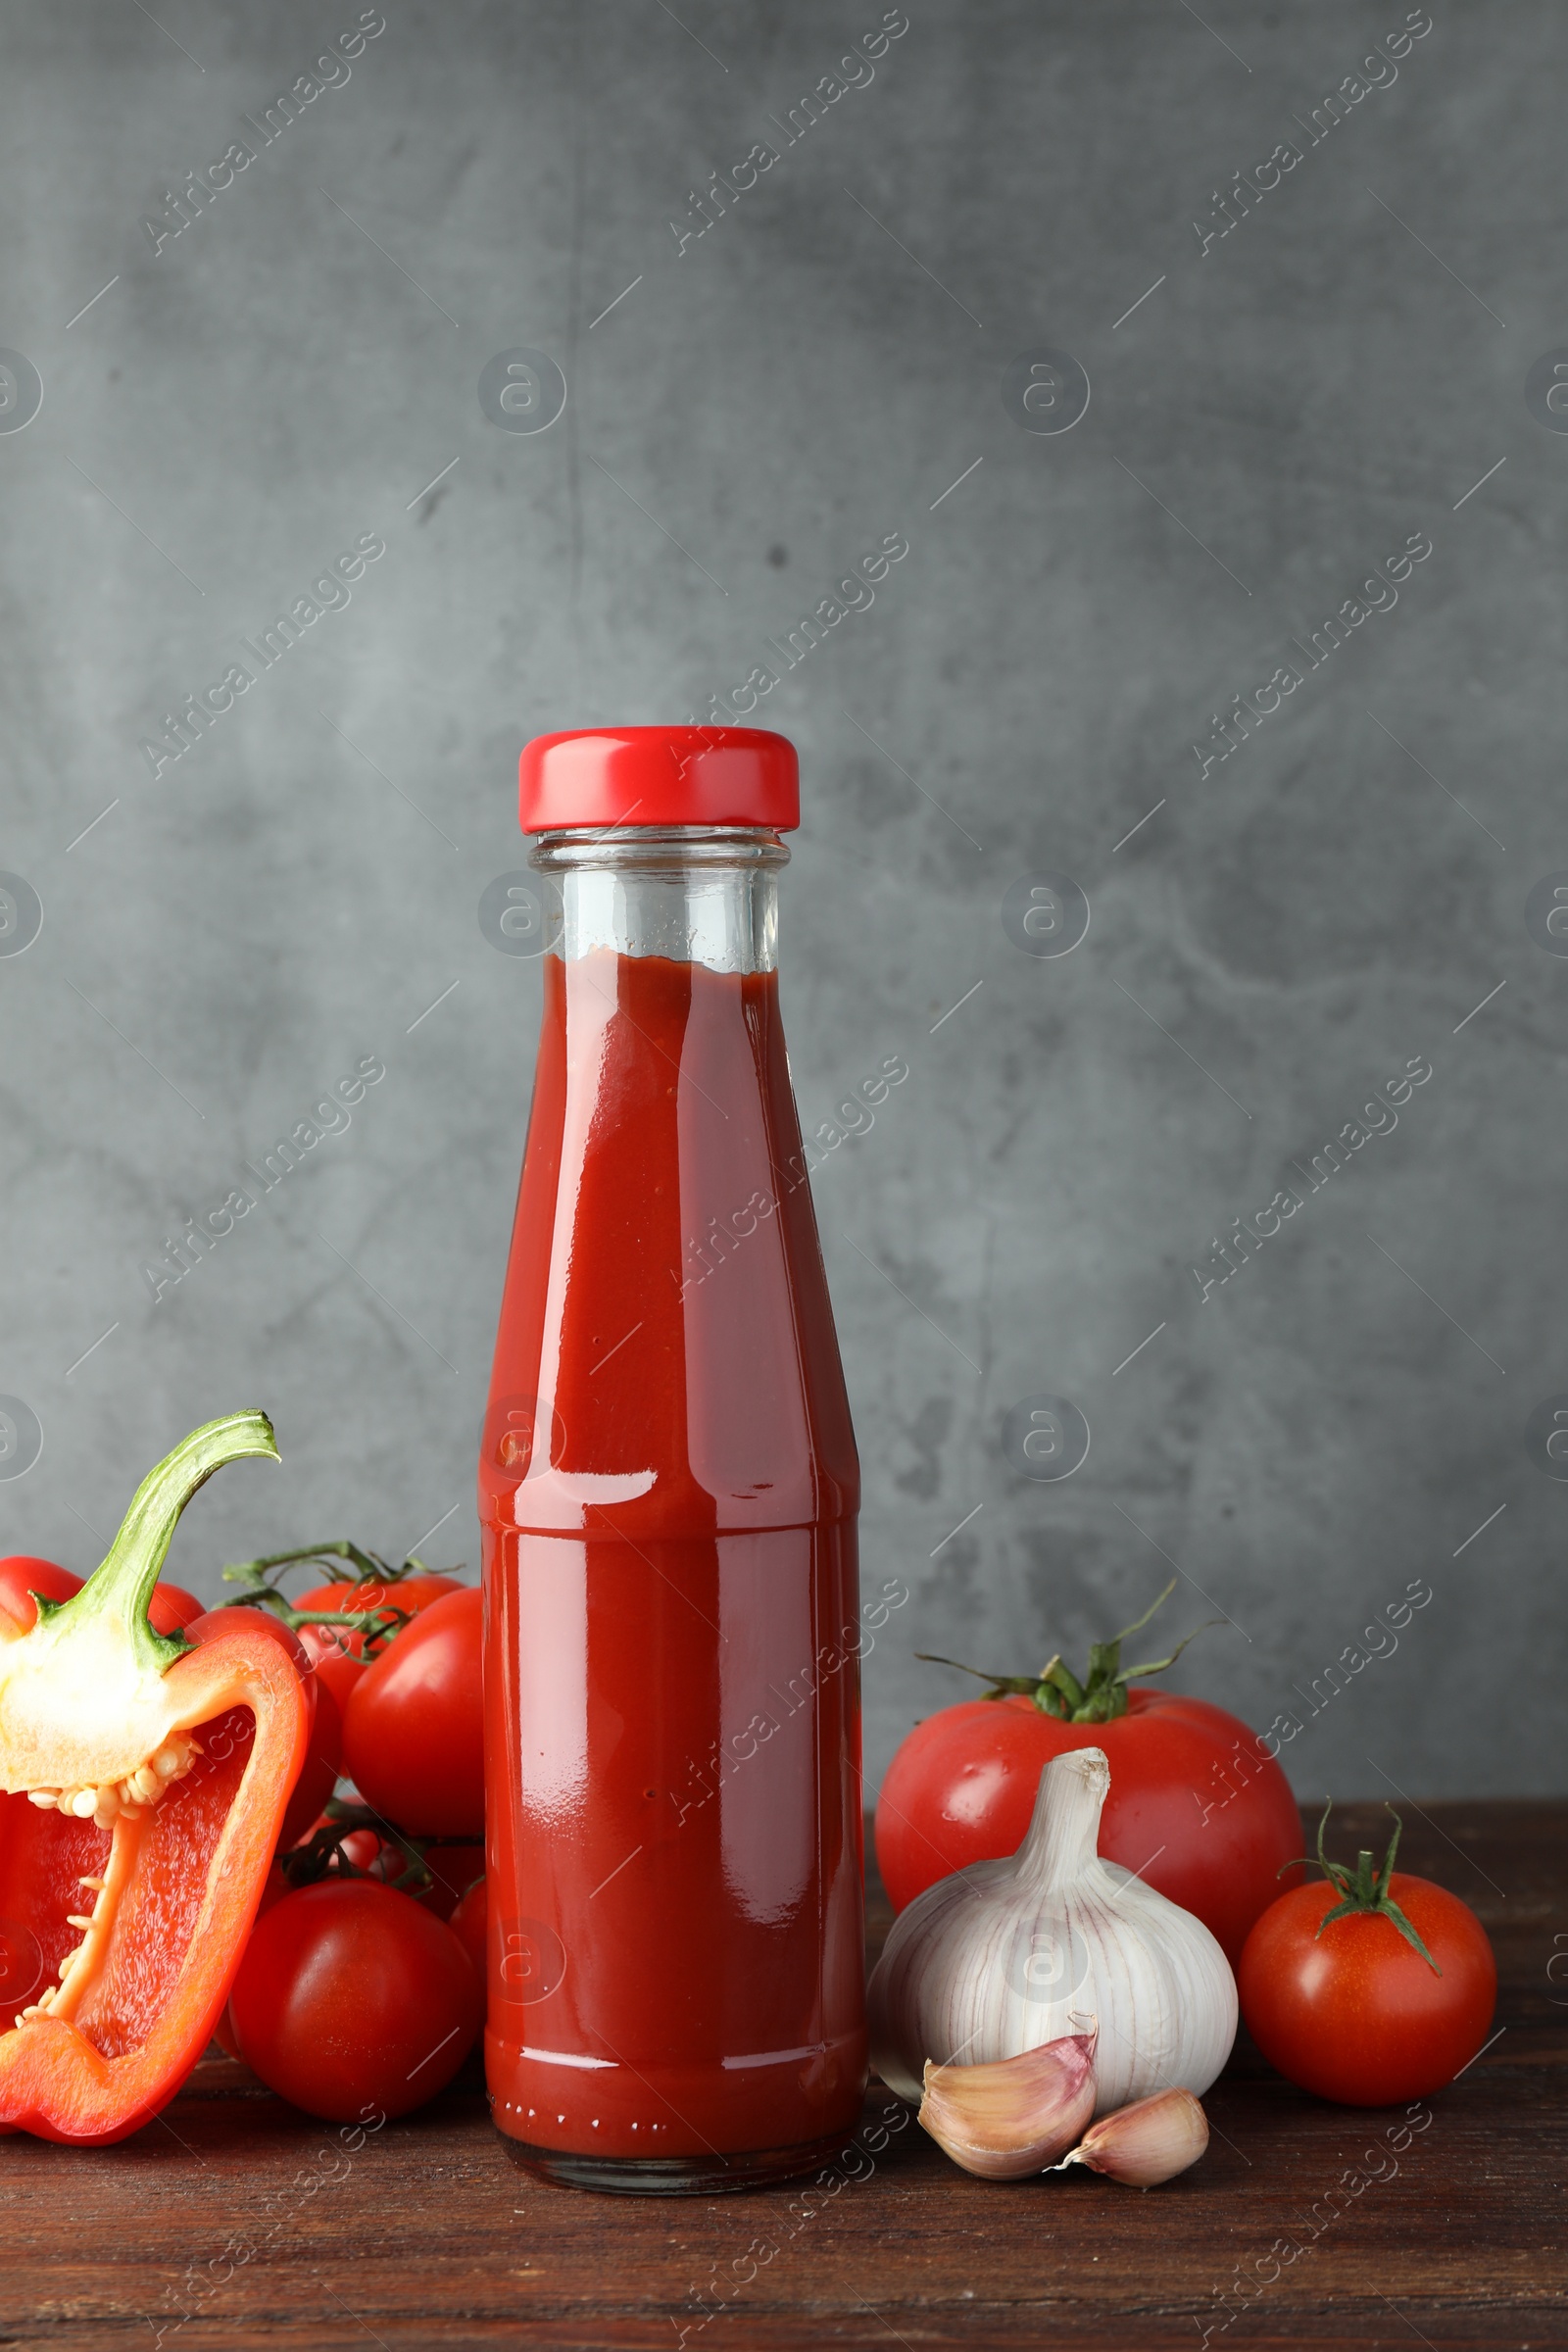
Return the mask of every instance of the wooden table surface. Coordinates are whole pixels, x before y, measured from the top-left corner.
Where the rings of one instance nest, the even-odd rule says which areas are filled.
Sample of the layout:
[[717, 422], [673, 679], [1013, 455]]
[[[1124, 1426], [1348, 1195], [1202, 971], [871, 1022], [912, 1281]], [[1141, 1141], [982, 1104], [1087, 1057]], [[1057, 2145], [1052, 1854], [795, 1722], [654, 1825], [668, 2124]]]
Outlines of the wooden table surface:
[[[99, 2348], [123, 2343], [203, 2352], [262, 2345], [637, 2347], [1030, 2345], [1266, 2347], [1272, 2344], [1528, 2347], [1568, 2342], [1563, 2187], [1568, 2093], [1568, 1802], [1532, 1800], [1408, 1807], [1400, 1863], [1460, 1892], [1486, 1921], [1500, 1961], [1499, 2036], [1410, 2131], [1400, 2112], [1337, 2109], [1292, 2090], [1243, 2044], [1206, 2102], [1214, 2136], [1197, 2170], [1146, 2195], [1083, 2174], [993, 2186], [956, 2171], [887, 2091], [873, 2088], [858, 2140], [827, 2189], [650, 2201], [552, 2189], [513, 2166], [494, 2132], [476, 2081], [345, 2152], [338, 2134], [271, 2097], [233, 2062], [209, 2058], [166, 2116], [116, 2149], [76, 2152], [17, 2135], [0, 2141], [0, 2345]], [[1373, 1804], [1337, 1815], [1337, 1829], [1381, 1846], [1387, 1817]], [[887, 1905], [872, 1894], [872, 1942], [886, 1933]], [[1248, 2276], [1251, 2300], [1225, 2293]]]

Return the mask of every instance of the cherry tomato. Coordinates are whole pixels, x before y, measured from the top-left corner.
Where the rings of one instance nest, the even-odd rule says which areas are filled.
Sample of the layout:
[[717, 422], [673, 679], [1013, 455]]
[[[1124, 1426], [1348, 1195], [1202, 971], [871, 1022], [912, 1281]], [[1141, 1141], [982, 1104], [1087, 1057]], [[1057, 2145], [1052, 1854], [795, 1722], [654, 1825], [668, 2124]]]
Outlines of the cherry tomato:
[[[438, 1572], [418, 1572], [399, 1580], [362, 1584], [328, 1583], [298, 1595], [293, 1605], [301, 1610], [366, 1613], [391, 1608], [415, 1616], [445, 1594], [466, 1589], [454, 1578]], [[342, 1627], [318, 1629], [324, 1633], [335, 1634], [351, 1655], [364, 1658], [365, 1637]]]
[[29, 1631], [36, 1619], [35, 1592], [57, 1602], [68, 1599], [80, 1589], [82, 1580], [55, 1562], [30, 1555], [14, 1555], [0, 1560], [0, 1611], [8, 1622], [5, 1630]]
[[[307, 1658], [309, 1675], [317, 1693], [318, 1734], [311, 1750], [316, 1769], [307, 1768], [289, 1810], [290, 1825], [303, 1820], [312, 1803], [318, 1807], [333, 1794], [341, 1767], [343, 1720], [350, 1691], [366, 1670], [363, 1658], [350, 1654], [337, 1638], [342, 1629], [306, 1626], [296, 1630], [296, 1637]], [[325, 1775], [329, 1764], [332, 1777], [329, 1784]]]
[[294, 1844], [304, 1847], [318, 1832], [329, 1829], [339, 1833], [337, 1839], [338, 1849], [353, 1871], [387, 1884], [393, 1883], [410, 1864], [411, 1857], [395, 1839], [384, 1838], [377, 1829], [368, 1826], [344, 1830], [342, 1823], [323, 1811]]
[[1012, 1855], [1028, 1830], [1043, 1767], [1055, 1755], [1091, 1744], [1104, 1749], [1112, 1779], [1102, 1824], [1100, 1851], [1203, 1921], [1235, 1966], [1250, 1927], [1281, 1889], [1280, 1869], [1301, 1854], [1302, 1834], [1295, 1798], [1282, 1769], [1240, 1719], [1203, 1700], [1161, 1690], [1133, 1689], [1126, 1713], [1107, 1722], [1076, 1724], [1044, 1713], [1026, 1693], [964, 1701], [940, 1711], [912, 1729], [892, 1759], [876, 1808], [875, 1845], [882, 1878], [897, 1911], [928, 1886], [975, 1861]]
[[148, 1615], [155, 1632], [166, 1636], [185, 1628], [206, 1611], [207, 1604], [186, 1590], [171, 1583], [161, 1581], [156, 1586], [149, 1604]]
[[333, 1691], [318, 1671], [302, 1640], [269, 1610], [232, 1603], [198, 1616], [182, 1627], [188, 1641], [198, 1646], [238, 1631], [273, 1641], [291, 1656], [300, 1675], [312, 1720], [306, 1759], [288, 1804], [279, 1833], [279, 1845], [287, 1849], [307, 1831], [335, 1788], [341, 1759], [342, 1720]]
[[[290, 1889], [280, 1864], [275, 1859], [268, 1870], [258, 1908], [258, 1918], [288, 1893]], [[226, 2055], [237, 2060], [241, 2055], [229, 2006], [226, 2002], [214, 2031], [215, 2038]]]
[[349, 1643], [363, 1643], [363, 1638], [338, 1627], [303, 1626], [295, 1630], [322, 1687], [330, 1690], [341, 1713], [346, 1708], [349, 1692], [365, 1670], [365, 1659], [349, 1647]]
[[479, 1837], [484, 1821], [481, 1646], [482, 1604], [479, 1590], [467, 1587], [443, 1595], [425, 1608], [368, 1669], [351, 1693], [344, 1723], [344, 1766], [367, 1803], [411, 1836]]
[[1342, 1897], [1334, 1885], [1315, 1883], [1294, 1888], [1265, 1911], [1248, 1936], [1238, 1975], [1243, 2016], [1264, 2056], [1290, 2081], [1318, 2096], [1354, 2106], [1385, 2106], [1424, 2096], [1446, 2085], [1478, 2053], [1490, 2029], [1496, 1992], [1496, 1964], [1485, 1929], [1466, 1904], [1429, 1880], [1395, 1871], [1387, 1890], [1427, 1947], [1441, 1975], [1406, 1940], [1392, 1918], [1374, 1911], [1350, 1912], [1318, 1928]]
[[[450, 1922], [461, 1898], [484, 1872], [484, 1847], [477, 1841], [430, 1841], [421, 1857], [431, 1884], [398, 1887], [438, 1918]], [[396, 1838], [383, 1836], [374, 1828], [365, 1827], [350, 1830], [339, 1838], [340, 1850], [354, 1870], [395, 1886], [412, 1865], [414, 1857]], [[323, 1812], [295, 1843], [303, 1845], [318, 1830], [342, 1827]]]
[[481, 1984], [486, 1980], [487, 1882], [480, 1876], [463, 1896], [451, 1916], [450, 1927], [468, 1952]]
[[423, 2103], [451, 2080], [477, 2036], [483, 2009], [480, 1985], [465, 1948], [447, 1926], [395, 1890], [366, 1880], [326, 1880], [287, 1895], [257, 1921], [231, 1994], [231, 2015], [243, 2059], [266, 2084], [311, 2114], [332, 2121], [362, 2121], [404, 2114]]
[[[297, 1849], [306, 1845], [317, 1833], [330, 1829], [337, 1833], [338, 1850], [355, 1873], [375, 1877], [386, 1884], [394, 1880], [409, 1859], [401, 1847], [389, 1844], [375, 1829], [368, 1827], [344, 1830], [342, 1823], [323, 1811], [294, 1842]], [[390, 1853], [398, 1856], [398, 1869], [389, 1867], [386, 1858]]]

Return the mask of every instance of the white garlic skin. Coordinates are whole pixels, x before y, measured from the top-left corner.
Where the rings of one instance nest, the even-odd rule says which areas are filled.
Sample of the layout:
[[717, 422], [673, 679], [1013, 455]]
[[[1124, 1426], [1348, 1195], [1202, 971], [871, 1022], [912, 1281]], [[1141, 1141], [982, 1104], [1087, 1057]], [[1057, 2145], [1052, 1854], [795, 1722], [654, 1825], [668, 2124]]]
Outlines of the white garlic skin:
[[1224, 1952], [1206, 1926], [1121, 1867], [1099, 1858], [1097, 1832], [1111, 1774], [1103, 1750], [1090, 1746], [1056, 1756], [1044, 1770], [1030, 1830], [1015, 1856], [974, 1865], [929, 1887], [897, 1918], [868, 1990], [872, 2062], [889, 2087], [913, 2104], [920, 2100], [925, 2062], [970, 2066], [1004, 2060], [1081, 2030], [1087, 2018], [1098, 2018], [1097, 2116], [1176, 2086], [1200, 2095], [1220, 2073], [1235, 2038], [1239, 2014], [1235, 1981]]

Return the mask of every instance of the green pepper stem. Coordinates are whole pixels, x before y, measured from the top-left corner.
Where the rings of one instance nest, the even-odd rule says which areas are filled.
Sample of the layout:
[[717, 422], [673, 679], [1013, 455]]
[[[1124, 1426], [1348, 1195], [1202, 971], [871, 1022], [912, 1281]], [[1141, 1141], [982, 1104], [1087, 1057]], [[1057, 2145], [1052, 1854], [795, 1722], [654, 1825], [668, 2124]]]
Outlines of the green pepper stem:
[[271, 1423], [260, 1409], [247, 1409], [219, 1418], [191, 1433], [143, 1480], [101, 1565], [71, 1599], [58, 1605], [40, 1603], [39, 1618], [65, 1633], [72, 1624], [106, 1616], [121, 1621], [141, 1662], [162, 1674], [192, 1645], [181, 1633], [167, 1638], [154, 1633], [147, 1611], [179, 1517], [191, 1497], [218, 1469], [247, 1455], [279, 1459]]

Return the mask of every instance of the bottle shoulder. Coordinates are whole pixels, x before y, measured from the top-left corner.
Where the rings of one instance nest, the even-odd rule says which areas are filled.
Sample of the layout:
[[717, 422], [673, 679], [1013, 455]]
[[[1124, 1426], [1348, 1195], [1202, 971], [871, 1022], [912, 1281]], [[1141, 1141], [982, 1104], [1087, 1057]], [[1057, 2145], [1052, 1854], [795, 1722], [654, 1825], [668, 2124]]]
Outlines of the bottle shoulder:
[[626, 957], [585, 974], [568, 965], [549, 994], [480, 1462], [481, 1508], [504, 1524], [562, 1530], [621, 1523], [632, 1537], [815, 1524], [852, 1515], [858, 1502], [858, 1464], [770, 975], [727, 975]]

